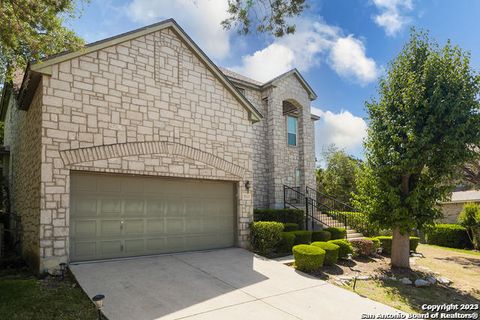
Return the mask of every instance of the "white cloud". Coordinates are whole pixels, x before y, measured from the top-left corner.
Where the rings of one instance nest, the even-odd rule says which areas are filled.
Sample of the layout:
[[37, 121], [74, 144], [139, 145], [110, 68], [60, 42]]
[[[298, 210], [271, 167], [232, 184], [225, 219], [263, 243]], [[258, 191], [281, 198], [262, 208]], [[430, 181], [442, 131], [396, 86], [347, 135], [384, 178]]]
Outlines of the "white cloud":
[[386, 34], [390, 36], [394, 36], [406, 25], [412, 20], [409, 16], [404, 15], [404, 13], [413, 10], [413, 5], [412, 0], [372, 0], [381, 13], [373, 17], [376, 24], [385, 29]]
[[227, 8], [228, 8], [227, 1], [193, 0], [173, 0], [169, 1], [161, 0], [133, 0], [126, 8], [126, 13], [129, 18], [134, 21], [146, 24], [156, 22], [162, 19], [173, 18], [184, 28], [194, 41], [212, 57], [221, 59], [228, 55], [230, 50], [230, 33], [222, 28], [220, 22], [228, 17]]
[[268, 46], [249, 55], [243, 56], [241, 65], [230, 67], [235, 71], [260, 81], [267, 81], [293, 68], [297, 68], [301, 71], [307, 71], [323, 61], [330, 65], [338, 74], [356, 82], [363, 84], [376, 80], [378, 73], [378, 69], [375, 61], [367, 56], [363, 42], [352, 35], [344, 36], [341, 29], [326, 24], [305, 19], [297, 21], [297, 30], [295, 34], [276, 39]]
[[363, 157], [363, 141], [367, 133], [367, 125], [364, 119], [354, 115], [348, 111], [342, 111], [339, 113], [334, 113], [330, 111], [326, 111], [316, 108], [312, 108], [312, 113], [319, 115], [321, 118], [316, 122], [315, 131], [315, 135], [317, 158], [320, 158], [320, 154], [324, 148], [332, 144], [334, 144], [341, 149], [343, 149], [348, 153], [361, 158]]
[[378, 76], [378, 72], [376, 64], [374, 60], [366, 56], [365, 47], [363, 43], [359, 40], [350, 35], [336, 40], [330, 52], [329, 58], [331, 67], [340, 75], [344, 77], [352, 77], [358, 80], [362, 83], [368, 83], [374, 81]]

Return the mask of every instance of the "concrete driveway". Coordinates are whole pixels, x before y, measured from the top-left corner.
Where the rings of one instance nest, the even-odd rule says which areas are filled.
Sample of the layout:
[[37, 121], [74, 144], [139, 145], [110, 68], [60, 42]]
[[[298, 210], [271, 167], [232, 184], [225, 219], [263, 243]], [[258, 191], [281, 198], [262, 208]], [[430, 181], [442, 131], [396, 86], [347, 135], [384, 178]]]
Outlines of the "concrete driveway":
[[367, 299], [313, 277], [308, 276], [278, 262], [257, 256], [248, 251], [237, 248], [219, 250], [146, 257], [124, 260], [70, 265], [71, 270], [82, 287], [90, 297], [98, 293], [106, 294], [104, 313], [110, 320], [173, 319], [310, 319], [361, 319], [361, 313], [377, 314], [381, 313], [398, 314], [397, 310]]

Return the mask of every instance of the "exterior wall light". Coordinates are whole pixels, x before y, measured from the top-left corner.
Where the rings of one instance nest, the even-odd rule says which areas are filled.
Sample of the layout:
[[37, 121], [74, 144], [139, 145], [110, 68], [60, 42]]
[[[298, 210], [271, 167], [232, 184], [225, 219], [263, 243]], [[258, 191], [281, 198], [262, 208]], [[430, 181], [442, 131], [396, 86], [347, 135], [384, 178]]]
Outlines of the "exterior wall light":
[[249, 180], [248, 179], [245, 183], [245, 187], [247, 191], [249, 191], [251, 187], [251, 184]]
[[102, 319], [101, 312], [102, 307], [103, 309], [104, 298], [105, 300], [105, 295], [101, 294], [96, 294], [92, 299], [92, 300], [95, 304], [98, 314], [98, 320], [100, 320]]
[[65, 276], [65, 275], [67, 264], [63, 262], [59, 264], [60, 271], [61, 275], [61, 280], [64, 280]]

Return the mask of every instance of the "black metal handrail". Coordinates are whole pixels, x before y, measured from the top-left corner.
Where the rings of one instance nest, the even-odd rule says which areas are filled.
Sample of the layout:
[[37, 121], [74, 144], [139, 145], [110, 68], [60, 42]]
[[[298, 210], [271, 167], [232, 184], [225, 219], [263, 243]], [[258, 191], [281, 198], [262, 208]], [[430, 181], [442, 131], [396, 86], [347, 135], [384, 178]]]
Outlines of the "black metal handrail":
[[305, 209], [305, 228], [308, 229], [310, 221], [311, 225], [311, 229], [314, 230], [315, 222], [316, 222], [327, 227], [339, 227], [346, 228], [345, 216], [338, 214], [331, 208], [326, 205], [319, 203], [314, 199], [300, 192], [298, 188], [283, 185], [284, 206], [285, 208], [290, 207], [297, 209]]
[[343, 202], [339, 200], [332, 196], [323, 193], [319, 191], [307, 186], [306, 189], [306, 195], [314, 199], [319, 203], [321, 203], [329, 207], [333, 208], [333, 210], [338, 211], [357, 212], [357, 211], [354, 207]]

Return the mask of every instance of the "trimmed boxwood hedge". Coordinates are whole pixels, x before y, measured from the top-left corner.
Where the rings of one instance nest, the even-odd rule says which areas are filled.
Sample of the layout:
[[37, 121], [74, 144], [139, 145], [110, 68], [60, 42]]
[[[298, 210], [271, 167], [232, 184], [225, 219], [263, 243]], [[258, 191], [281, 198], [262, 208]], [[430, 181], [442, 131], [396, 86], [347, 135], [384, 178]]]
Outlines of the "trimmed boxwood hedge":
[[314, 242], [310, 245], [319, 247], [324, 250], [325, 250], [325, 255], [324, 264], [327, 265], [333, 265], [337, 263], [339, 251], [340, 247], [334, 243], [322, 242], [318, 241], [320, 242]]
[[372, 238], [366, 238], [372, 241], [373, 243], [372, 254], [378, 253], [377, 252], [380, 247], [381, 249], [381, 243], [379, 239], [375, 237], [370, 237]]
[[283, 229], [283, 225], [278, 222], [265, 222], [252, 222], [250, 227], [251, 229], [251, 243], [253, 250], [263, 255], [265, 255], [272, 251], [273, 249], [281, 239], [281, 234]]
[[[392, 236], [379, 236], [374, 238], [378, 239], [381, 243], [382, 251], [383, 254], [391, 255], [392, 241]], [[417, 237], [410, 237], [410, 250], [415, 251], [417, 247], [419, 242], [419, 238]]]
[[301, 244], [303, 245], [298, 245], [294, 246], [292, 250], [295, 260], [295, 267], [302, 271], [309, 272], [319, 270], [323, 265], [324, 262], [326, 251], [316, 246], [307, 245]]
[[276, 247], [276, 251], [279, 253], [291, 253], [292, 251], [292, 247], [294, 246], [295, 238], [295, 234], [292, 232], [282, 232], [281, 235], [281, 239], [278, 243]]
[[275, 221], [283, 223], [294, 223], [298, 224], [302, 229], [305, 224], [305, 215], [303, 210], [295, 209], [254, 209], [254, 221]]
[[292, 231], [293, 234], [295, 234], [295, 240], [294, 244], [296, 245], [303, 244], [310, 244], [312, 237], [312, 232], [310, 231], [298, 230], [300, 231]]
[[346, 230], [345, 228], [329, 227], [330, 228], [325, 228], [322, 230], [330, 232], [331, 236], [331, 240], [340, 239], [345, 239], [346, 237]]
[[338, 258], [347, 258], [348, 256], [348, 254], [353, 254], [353, 247], [351, 243], [347, 240], [343, 239], [334, 239], [336, 240], [331, 240], [327, 242], [332, 243], [340, 247], [339, 248]]
[[283, 223], [284, 227], [284, 232], [287, 232], [300, 230], [299, 225], [296, 223]]
[[312, 234], [312, 242], [317, 241], [323, 241], [323, 242], [331, 240], [331, 233], [328, 231], [323, 230], [321, 231], [313, 231]]
[[430, 244], [448, 247], [457, 248], [471, 248], [471, 242], [469, 238], [466, 230], [463, 226], [455, 224], [438, 224], [433, 227], [426, 230], [426, 235], [427, 243]]

